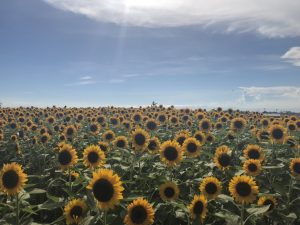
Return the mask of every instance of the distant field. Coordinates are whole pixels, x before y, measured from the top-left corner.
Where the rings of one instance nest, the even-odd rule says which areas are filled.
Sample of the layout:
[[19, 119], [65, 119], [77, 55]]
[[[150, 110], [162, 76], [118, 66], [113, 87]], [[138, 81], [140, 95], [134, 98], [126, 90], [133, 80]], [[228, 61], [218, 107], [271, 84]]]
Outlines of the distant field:
[[128, 108], [111, 107], [93, 108], [21, 108], [0, 108], [0, 219], [0, 224], [57, 224], [91, 224], [117, 225], [121, 224], [134, 225], [227, 224], [231, 225], [270, 224], [300, 224], [300, 116], [295, 114], [271, 114], [218, 108], [213, 110], [197, 109], [180, 109], [154, 105], [150, 107]]

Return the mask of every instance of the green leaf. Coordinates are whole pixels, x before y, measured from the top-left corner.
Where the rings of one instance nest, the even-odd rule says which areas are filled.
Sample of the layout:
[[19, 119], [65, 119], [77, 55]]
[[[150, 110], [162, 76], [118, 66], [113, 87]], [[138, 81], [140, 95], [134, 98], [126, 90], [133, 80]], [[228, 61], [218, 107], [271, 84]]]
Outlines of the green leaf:
[[28, 193], [32, 195], [35, 194], [42, 194], [48, 192], [45, 190], [36, 188], [34, 189], [33, 190]]
[[268, 206], [258, 207], [250, 208], [246, 210], [249, 214], [257, 215], [265, 213], [269, 210], [270, 205], [266, 205]]

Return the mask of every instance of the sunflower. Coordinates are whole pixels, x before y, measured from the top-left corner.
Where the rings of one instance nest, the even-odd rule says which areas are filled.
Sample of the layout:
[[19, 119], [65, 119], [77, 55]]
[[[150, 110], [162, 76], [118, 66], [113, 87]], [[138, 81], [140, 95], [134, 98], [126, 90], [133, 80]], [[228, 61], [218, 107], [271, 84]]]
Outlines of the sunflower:
[[164, 113], [160, 113], [162, 114], [159, 114], [157, 118], [160, 123], [165, 123], [167, 120], [167, 118], [165, 114]]
[[171, 200], [176, 200], [178, 197], [180, 192], [178, 186], [174, 183], [169, 181], [165, 183], [161, 185], [160, 184], [159, 190], [159, 194], [162, 200], [166, 201]]
[[146, 149], [149, 143], [150, 137], [148, 133], [144, 130], [140, 128], [138, 128], [134, 131], [133, 132], [131, 137], [132, 139], [132, 144], [135, 150], [137, 150], [142, 151]]
[[128, 205], [127, 210], [127, 215], [125, 216], [124, 223], [127, 225], [150, 225], [154, 223], [154, 211], [150, 203], [146, 200], [142, 198], [139, 198], [135, 200], [130, 204]]
[[188, 207], [191, 219], [200, 219], [202, 222], [206, 216], [207, 212], [207, 200], [204, 195], [195, 195], [191, 203]]
[[73, 182], [79, 177], [79, 173], [75, 172], [76, 171], [71, 171], [70, 176], [71, 174], [71, 181]]
[[260, 174], [262, 169], [261, 162], [260, 160], [256, 159], [249, 159], [245, 161], [243, 165], [243, 168], [246, 173], [251, 176], [256, 176]]
[[268, 213], [274, 210], [277, 204], [277, 200], [272, 196], [268, 195], [264, 195], [266, 196], [261, 196], [258, 201], [257, 205], [260, 206], [265, 206], [269, 205], [269, 208], [267, 212]]
[[145, 123], [145, 127], [148, 129], [146, 130], [153, 131], [157, 130], [158, 126], [158, 122], [154, 119], [150, 119], [146, 121], [148, 122]]
[[50, 133], [43, 133], [45, 134], [41, 135], [40, 139], [41, 143], [46, 144], [51, 138], [52, 137], [48, 134]]
[[217, 167], [222, 170], [228, 169], [231, 163], [231, 152], [230, 148], [225, 145], [219, 146], [216, 150], [214, 158], [214, 161]]
[[86, 167], [93, 168], [100, 167], [104, 165], [105, 161], [105, 155], [103, 151], [101, 150], [99, 146], [93, 145], [91, 145], [84, 149], [83, 156], [83, 162]]
[[248, 176], [243, 175], [241, 176], [236, 176], [232, 178], [229, 184], [229, 190], [230, 194], [234, 197], [235, 201], [242, 204], [247, 204], [251, 203], [256, 199], [258, 192], [258, 187], [254, 179], [253, 178]]
[[142, 114], [139, 112], [135, 112], [137, 113], [134, 113], [132, 117], [132, 121], [135, 123], [140, 123], [142, 120]]
[[269, 138], [269, 131], [267, 130], [258, 130], [256, 134], [256, 136], [259, 141], [268, 140]]
[[114, 149], [115, 148], [127, 148], [128, 146], [128, 141], [126, 137], [124, 136], [119, 136], [115, 138], [113, 142]]
[[208, 132], [211, 128], [212, 127], [211, 122], [209, 119], [205, 118], [203, 119], [199, 122], [199, 126], [200, 130], [204, 132]]
[[0, 172], [0, 191], [1, 191], [8, 195], [14, 195], [19, 193], [23, 188], [23, 187], [27, 181], [27, 176], [24, 172], [21, 165], [18, 164], [14, 162], [9, 164], [4, 164], [2, 169]]
[[69, 125], [64, 128], [64, 133], [65, 137], [69, 137], [69, 138], [74, 136], [76, 132], [76, 129], [74, 125]]
[[87, 187], [87, 189], [93, 190], [92, 191], [94, 196], [97, 201], [99, 207], [104, 210], [113, 209], [123, 198], [123, 197], [122, 193], [124, 189], [121, 182], [120, 177], [111, 170], [107, 169], [102, 169], [95, 172], [93, 172], [93, 177], [89, 183]]
[[182, 148], [186, 155], [192, 157], [198, 157], [201, 152], [201, 144], [196, 138], [192, 137], [190, 137], [185, 140], [182, 146]]
[[168, 165], [169, 166], [174, 166], [182, 161], [183, 156], [183, 152], [179, 144], [175, 141], [165, 141], [161, 146], [160, 151], [160, 155], [161, 161]]
[[199, 187], [201, 193], [207, 197], [209, 199], [213, 199], [217, 197], [221, 192], [222, 188], [222, 183], [215, 177], [208, 177], [204, 178]]
[[109, 142], [113, 141], [114, 137], [115, 139], [115, 133], [111, 130], [107, 130], [109, 131], [105, 131], [102, 135], [103, 140], [107, 142]]
[[231, 130], [235, 132], [236, 133], [240, 132], [246, 127], [246, 123], [247, 124], [245, 119], [241, 117], [238, 117], [233, 119], [232, 118], [230, 126]]
[[279, 125], [275, 124], [277, 125], [272, 125], [269, 129], [270, 139], [271, 139], [273, 143], [282, 143], [284, 141], [286, 134], [286, 130], [283, 126]]
[[66, 223], [69, 224], [79, 224], [82, 219], [84, 216], [87, 210], [87, 207], [86, 202], [80, 199], [72, 199], [64, 208], [64, 215], [66, 219]]
[[200, 145], [204, 145], [206, 140], [206, 136], [203, 132], [199, 131], [195, 132], [194, 137], [202, 144]]
[[260, 146], [256, 145], [249, 144], [249, 146], [248, 144], [245, 150], [244, 148], [244, 157], [247, 159], [256, 159], [262, 161], [263, 161], [265, 157], [262, 149]]
[[264, 119], [260, 120], [260, 124], [264, 127], [268, 127], [270, 122], [268, 118], [262, 118]]
[[289, 148], [293, 149], [297, 148], [297, 142], [295, 138], [296, 137], [291, 136], [287, 136], [284, 141], [284, 143], [288, 145], [289, 147]]
[[103, 152], [106, 152], [110, 150], [109, 148], [109, 144], [108, 143], [103, 141], [99, 141], [98, 144], [98, 145]]
[[100, 129], [100, 127], [98, 123], [92, 123], [89, 127], [90, 132], [95, 135], [99, 133]]
[[78, 157], [76, 151], [72, 146], [68, 144], [64, 144], [60, 149], [58, 155], [58, 161], [62, 170], [68, 169], [77, 163], [78, 159]]
[[178, 132], [175, 137], [175, 140], [182, 146], [184, 142], [189, 136], [189, 134], [183, 131], [179, 132]]
[[150, 139], [148, 146], [148, 152], [152, 154], [157, 153], [159, 151], [161, 143], [160, 142], [158, 138], [157, 137], [153, 137], [155, 138]]
[[292, 174], [296, 179], [300, 179], [300, 158], [293, 158], [290, 163], [290, 167], [289, 167]]
[[297, 127], [296, 123], [293, 121], [289, 121], [291, 122], [288, 122], [287, 126], [288, 130], [292, 132], [295, 131], [296, 131]]

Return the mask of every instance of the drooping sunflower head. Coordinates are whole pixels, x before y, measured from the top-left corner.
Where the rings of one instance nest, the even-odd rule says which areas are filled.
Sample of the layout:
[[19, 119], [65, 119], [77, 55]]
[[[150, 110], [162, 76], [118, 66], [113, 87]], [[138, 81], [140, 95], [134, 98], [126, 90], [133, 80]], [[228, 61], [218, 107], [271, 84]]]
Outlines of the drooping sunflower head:
[[110, 150], [109, 145], [108, 143], [103, 141], [99, 141], [98, 144], [98, 145], [103, 152], [106, 152]]
[[156, 137], [155, 137], [151, 139], [150, 140], [148, 146], [148, 151], [150, 154], [154, 154], [158, 152], [160, 148], [161, 142], [160, 144], [160, 140]]
[[78, 159], [77, 153], [75, 149], [70, 145], [69, 144], [65, 144], [59, 149], [58, 156], [58, 162], [62, 170], [68, 169], [75, 165], [77, 163]]
[[245, 128], [247, 123], [245, 119], [241, 117], [238, 117], [231, 120], [231, 122], [230, 127], [232, 131], [237, 133], [240, 132]]
[[179, 190], [178, 186], [174, 183], [170, 181], [168, 181], [161, 185], [160, 184], [159, 190], [159, 194], [162, 200], [166, 201], [171, 200], [176, 200], [178, 198], [180, 190]]
[[276, 198], [270, 195], [263, 195], [265, 196], [261, 196], [258, 201], [257, 205], [260, 206], [265, 206], [269, 205], [269, 208], [267, 212], [268, 213], [272, 212], [276, 207], [277, 206], [277, 202]]
[[90, 123], [89, 129], [91, 133], [95, 135], [99, 133], [100, 129], [100, 127], [98, 123], [92, 123], [91, 125]]
[[141, 151], [142, 151], [146, 149], [149, 143], [150, 137], [148, 133], [144, 130], [140, 128], [137, 128], [132, 134], [132, 144], [134, 148], [134, 150]]
[[24, 172], [21, 166], [21, 165], [18, 164], [14, 162], [9, 164], [5, 164], [0, 172], [0, 191], [1, 191], [8, 195], [15, 195], [19, 193], [22, 189], [27, 181], [27, 176]]
[[201, 193], [206, 196], [206, 198], [210, 199], [214, 199], [215, 198], [221, 193], [222, 187], [222, 183], [215, 177], [207, 177], [205, 178], [204, 178], [199, 187]]
[[199, 129], [204, 132], [207, 132], [211, 129], [212, 125], [210, 120], [206, 118], [202, 119], [199, 123]]
[[195, 132], [194, 137], [199, 141], [201, 145], [204, 145], [206, 140], [206, 135], [202, 132], [200, 131], [196, 131], [198, 132]]
[[108, 131], [105, 131], [102, 135], [103, 140], [107, 142], [109, 142], [113, 141], [115, 137], [115, 133], [111, 130], [106, 130]]
[[64, 215], [66, 219], [66, 223], [69, 224], [79, 224], [80, 222], [83, 218], [87, 210], [87, 206], [84, 200], [78, 199], [73, 199], [65, 206], [64, 211]]
[[244, 149], [244, 157], [247, 159], [256, 159], [262, 161], [263, 161], [265, 157], [264, 153], [262, 149], [259, 145], [254, 145], [251, 144], [247, 145], [246, 149]]
[[115, 138], [113, 142], [114, 149], [115, 148], [127, 148], [128, 146], [128, 141], [126, 137], [124, 136], [119, 136]]
[[195, 220], [196, 219], [200, 219], [202, 222], [205, 218], [207, 213], [207, 200], [205, 196], [203, 195], [195, 195], [191, 203], [188, 208], [189, 210], [190, 217]]
[[182, 148], [184, 152], [187, 156], [194, 157], [196, 157], [200, 155], [201, 151], [201, 144], [196, 138], [192, 137], [190, 137], [185, 140], [182, 146]]
[[51, 138], [52, 137], [48, 134], [50, 133], [45, 133], [41, 135], [40, 139], [41, 143], [46, 144]]
[[168, 165], [169, 166], [174, 166], [182, 161], [183, 157], [183, 152], [178, 142], [174, 141], [166, 141], [161, 145], [160, 150], [160, 155], [161, 161]]
[[219, 146], [216, 150], [214, 157], [214, 162], [219, 169], [223, 170], [228, 169], [231, 164], [231, 152], [230, 148], [225, 145]]
[[243, 204], [248, 204], [254, 202], [258, 194], [258, 187], [254, 179], [253, 178], [248, 176], [243, 175], [241, 176], [236, 176], [232, 178], [229, 184], [229, 189], [230, 193], [235, 200], [237, 202]]
[[105, 153], [101, 150], [99, 146], [93, 145], [91, 145], [84, 149], [83, 156], [83, 162], [86, 167], [93, 168], [100, 167], [104, 165], [105, 161]]
[[300, 158], [293, 158], [290, 163], [290, 170], [292, 174], [296, 179], [300, 179]]
[[283, 126], [276, 124], [277, 125], [272, 125], [269, 129], [270, 139], [271, 139], [273, 143], [283, 143], [284, 140], [286, 135], [286, 130]]
[[123, 195], [122, 193], [124, 189], [121, 182], [120, 177], [111, 170], [105, 169], [101, 169], [96, 172], [93, 172], [93, 176], [92, 180], [88, 184], [87, 188], [91, 190], [94, 196], [97, 201], [99, 208], [103, 209], [104, 210], [112, 209], [123, 199]]
[[249, 159], [245, 161], [243, 165], [243, 168], [246, 173], [251, 176], [256, 176], [260, 174], [262, 170], [261, 161], [257, 159]]

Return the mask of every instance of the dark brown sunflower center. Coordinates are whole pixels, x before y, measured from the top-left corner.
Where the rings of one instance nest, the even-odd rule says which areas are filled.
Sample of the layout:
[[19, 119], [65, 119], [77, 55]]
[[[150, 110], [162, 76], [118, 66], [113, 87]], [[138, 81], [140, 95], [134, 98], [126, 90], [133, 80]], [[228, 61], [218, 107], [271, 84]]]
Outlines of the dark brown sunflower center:
[[187, 151], [191, 153], [195, 153], [197, 150], [197, 145], [194, 143], [188, 143], [187, 147]]
[[199, 201], [195, 203], [193, 208], [193, 212], [197, 215], [198, 215], [202, 214], [204, 207], [203, 203], [201, 202], [203, 201]]
[[83, 210], [81, 206], [75, 205], [77, 206], [75, 206], [71, 209], [70, 214], [72, 218], [77, 218], [82, 216]]
[[98, 129], [97, 125], [94, 124], [90, 126], [91, 133], [92, 132], [96, 132]]
[[260, 154], [259, 151], [255, 149], [252, 149], [248, 151], [248, 157], [251, 159], [259, 159], [260, 158]]
[[202, 142], [203, 140], [203, 136], [198, 134], [196, 136], [195, 134], [195, 138], [199, 141]]
[[42, 143], [46, 143], [48, 141], [48, 137], [45, 135], [41, 137], [41, 141]]
[[165, 196], [168, 198], [172, 198], [174, 196], [175, 192], [175, 190], [171, 187], [166, 187], [164, 191]]
[[141, 146], [145, 144], [146, 138], [143, 134], [139, 133], [135, 135], [134, 139], [136, 144]]
[[4, 173], [2, 177], [2, 182], [4, 187], [8, 189], [12, 189], [16, 187], [17, 186], [19, 181], [19, 177], [17, 173], [13, 170], [11, 170], [4, 172]]
[[224, 153], [223, 153], [219, 156], [218, 160], [220, 164], [222, 167], [226, 167], [230, 165], [231, 159], [231, 158], [228, 154]]
[[288, 126], [289, 130], [294, 131], [296, 128], [297, 127], [293, 124], [291, 124]]
[[283, 136], [283, 131], [280, 129], [274, 129], [272, 132], [272, 137], [277, 140], [281, 139]]
[[106, 136], [106, 140], [111, 140], [113, 137], [114, 136], [110, 133], [107, 133]]
[[266, 199], [263, 203], [263, 205], [268, 206], [266, 205], [270, 205], [269, 209], [267, 210], [269, 211], [273, 210], [275, 205], [274, 206], [274, 202], [270, 199]]
[[215, 183], [211, 182], [209, 183], [207, 183], [205, 187], [205, 191], [209, 194], [211, 195], [216, 193], [217, 191], [217, 185]]
[[95, 197], [98, 201], [103, 202], [107, 202], [111, 200], [114, 194], [114, 188], [112, 184], [112, 183], [105, 179], [101, 178], [102, 179], [97, 180], [94, 184], [92, 189]]
[[236, 186], [236, 191], [238, 194], [239, 195], [243, 197], [249, 196], [251, 193], [251, 187], [248, 183], [244, 182], [239, 182]]
[[157, 124], [155, 122], [151, 121], [147, 123], [147, 128], [150, 130], [155, 130], [157, 128]]
[[202, 122], [201, 127], [205, 130], [207, 130], [209, 127], [209, 123], [207, 121], [203, 121], [205, 122]]
[[182, 145], [186, 138], [183, 136], [181, 136], [177, 138], [177, 142], [181, 145]]
[[95, 163], [99, 160], [99, 156], [98, 153], [94, 152], [90, 152], [88, 155], [88, 161], [91, 163]]
[[297, 163], [294, 163], [293, 168], [294, 172], [298, 174], [300, 174], [300, 163], [299, 162], [295, 162]]
[[157, 146], [156, 142], [152, 140], [149, 142], [148, 149], [152, 151], [156, 150]]
[[243, 124], [242, 121], [238, 121], [240, 120], [234, 122], [234, 126], [236, 129], [240, 129], [243, 128]]
[[111, 119], [111, 123], [114, 125], [117, 125], [118, 123], [117, 119], [113, 119], [115, 118]]
[[258, 169], [256, 164], [252, 163], [248, 165], [248, 170], [251, 172], [256, 172], [257, 170]]
[[125, 143], [124, 140], [118, 140], [116, 144], [117, 146], [117, 147], [121, 148], [125, 147]]
[[106, 150], [107, 152], [107, 147], [104, 145], [99, 145], [100, 149], [105, 152]]
[[147, 218], [147, 213], [146, 209], [142, 206], [140, 205], [138, 205], [134, 207], [131, 212], [130, 217], [133, 223], [136, 224], [140, 224], [144, 223], [144, 222]]
[[64, 150], [60, 152], [58, 156], [58, 160], [61, 165], [68, 165], [72, 160], [72, 156], [70, 152], [66, 150]]
[[67, 135], [69, 136], [73, 135], [74, 131], [73, 128], [68, 128], [67, 131]]
[[164, 151], [164, 155], [167, 160], [172, 161], [176, 160], [178, 157], [178, 152], [176, 148], [171, 146], [167, 147], [166, 147]]
[[139, 122], [141, 119], [142, 118], [138, 115], [135, 115], [134, 117], [134, 121]]
[[102, 117], [98, 117], [97, 120], [98, 123], [102, 124], [104, 122], [104, 118]]

